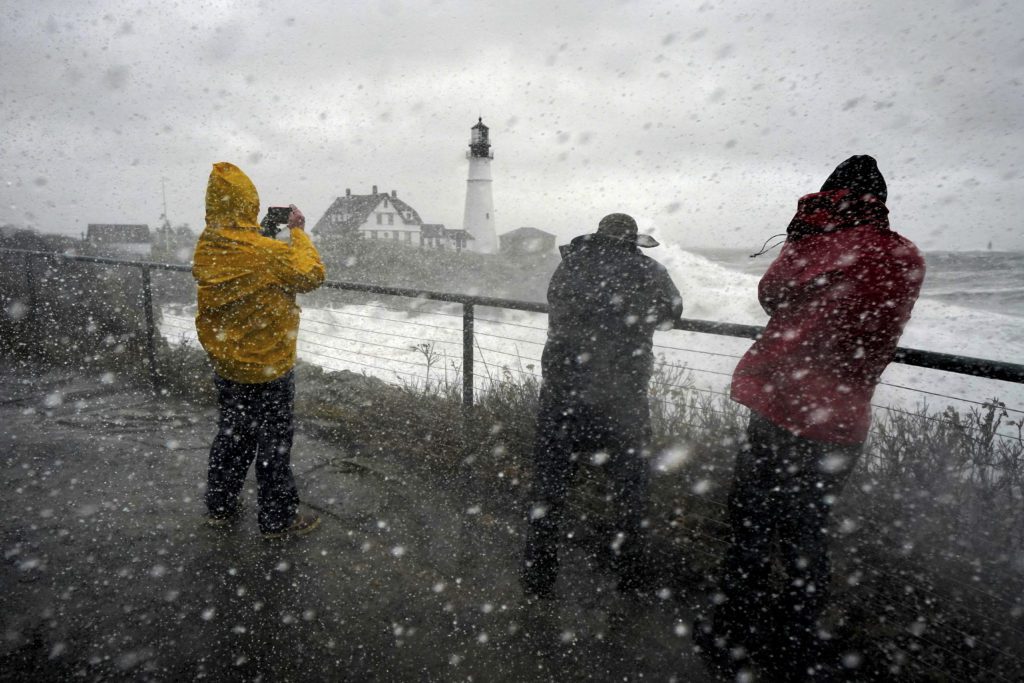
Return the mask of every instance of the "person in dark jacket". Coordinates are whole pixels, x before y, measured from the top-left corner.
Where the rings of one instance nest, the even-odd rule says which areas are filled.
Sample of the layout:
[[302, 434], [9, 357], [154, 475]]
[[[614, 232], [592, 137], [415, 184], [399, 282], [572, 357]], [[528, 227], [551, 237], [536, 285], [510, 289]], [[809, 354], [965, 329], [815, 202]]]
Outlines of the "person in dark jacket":
[[651, 433], [647, 390], [653, 370], [653, 334], [656, 329], [670, 329], [682, 313], [682, 300], [665, 267], [638, 250], [659, 244], [650, 236], [638, 234], [636, 223], [628, 214], [612, 214], [601, 219], [597, 233], [580, 236], [561, 248], [563, 259], [553, 275], [548, 288], [549, 318], [548, 335], [542, 358], [543, 375], [534, 449], [534, 474], [527, 539], [521, 577], [528, 596], [551, 597], [558, 570], [557, 543], [566, 498], [580, 455], [600, 454], [593, 459], [611, 471], [622, 524], [610, 545], [617, 549], [621, 588], [631, 590], [642, 586], [645, 554], [642, 522], [647, 510], [648, 484], [648, 451]]
[[[737, 457], [728, 508], [732, 540], [721, 567], [721, 602], [712, 621], [696, 631], [697, 643], [724, 662], [730, 653], [753, 653], [754, 662], [792, 680], [815, 676], [815, 668], [823, 665], [817, 622], [828, 599], [831, 574], [826, 542], [830, 511], [857, 460], [869, 429], [872, 396], [881, 374], [891, 360], [917, 298], [925, 272], [924, 260], [912, 243], [889, 228], [886, 184], [872, 156], [853, 156], [839, 165], [818, 192], [801, 198], [781, 252], [759, 283], [759, 301], [771, 317], [764, 331], [736, 366], [731, 389], [732, 399], [751, 409], [747, 441]], [[777, 552], [785, 572], [781, 582], [771, 572]]]

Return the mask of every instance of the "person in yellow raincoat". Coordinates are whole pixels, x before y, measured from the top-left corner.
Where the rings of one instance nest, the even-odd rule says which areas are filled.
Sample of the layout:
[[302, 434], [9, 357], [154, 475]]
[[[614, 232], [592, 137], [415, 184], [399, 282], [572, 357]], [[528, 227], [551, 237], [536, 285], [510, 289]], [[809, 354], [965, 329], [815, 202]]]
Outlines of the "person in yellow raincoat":
[[238, 519], [241, 508], [239, 498], [249, 466], [254, 460], [258, 490], [258, 519], [261, 532], [267, 538], [300, 535], [316, 528], [320, 521], [317, 515], [298, 513], [299, 498], [289, 462], [293, 435], [294, 372], [300, 308], [296, 305], [296, 294], [316, 289], [324, 282], [325, 269], [315, 248], [304, 230], [305, 218], [293, 204], [289, 216], [290, 244], [261, 235], [258, 221], [259, 195], [251, 180], [235, 165], [222, 161], [213, 165], [206, 193], [206, 226], [196, 246], [192, 272], [198, 286], [198, 308], [195, 322], [199, 338], [213, 365], [219, 397], [219, 428], [210, 451], [206, 497], [209, 526], [227, 526]]

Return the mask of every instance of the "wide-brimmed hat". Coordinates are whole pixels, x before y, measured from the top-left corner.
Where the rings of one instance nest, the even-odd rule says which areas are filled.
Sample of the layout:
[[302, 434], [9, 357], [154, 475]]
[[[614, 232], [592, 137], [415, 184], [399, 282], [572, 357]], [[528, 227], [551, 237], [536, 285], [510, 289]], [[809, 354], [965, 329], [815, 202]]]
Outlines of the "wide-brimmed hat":
[[621, 213], [611, 213], [600, 220], [597, 234], [631, 243], [637, 246], [646, 248], [658, 246], [659, 242], [650, 235], [639, 234], [636, 222], [631, 216]]

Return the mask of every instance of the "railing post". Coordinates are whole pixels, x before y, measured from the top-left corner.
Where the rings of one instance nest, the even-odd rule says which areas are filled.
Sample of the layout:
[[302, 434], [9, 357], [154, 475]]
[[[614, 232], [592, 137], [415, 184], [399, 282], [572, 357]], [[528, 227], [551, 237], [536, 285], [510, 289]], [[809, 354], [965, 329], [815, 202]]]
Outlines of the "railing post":
[[25, 255], [25, 269], [27, 294], [26, 311], [29, 329], [33, 331], [38, 329], [37, 320], [38, 313], [37, 306], [36, 280], [33, 268], [34, 257]]
[[150, 270], [149, 266], [141, 266], [143, 294], [143, 302], [146, 326], [146, 348], [148, 365], [151, 383], [154, 393], [158, 393], [160, 386], [160, 380], [157, 365], [155, 341], [156, 334], [151, 283]]
[[469, 408], [473, 407], [474, 373], [473, 375], [474, 359], [473, 347], [474, 341], [473, 325], [474, 321], [474, 305], [470, 303], [463, 303], [463, 408]]

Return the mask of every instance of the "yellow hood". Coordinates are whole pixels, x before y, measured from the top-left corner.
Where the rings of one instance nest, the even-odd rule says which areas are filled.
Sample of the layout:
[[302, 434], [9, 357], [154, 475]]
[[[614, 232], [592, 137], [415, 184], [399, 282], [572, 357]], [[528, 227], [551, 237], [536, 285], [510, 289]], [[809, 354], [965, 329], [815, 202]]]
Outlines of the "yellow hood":
[[239, 167], [227, 162], [214, 163], [209, 179], [206, 195], [206, 220], [207, 228], [222, 228], [259, 229], [258, 216], [260, 202], [258, 192], [249, 177]]
[[209, 355], [216, 371], [223, 378], [240, 383], [261, 383], [271, 381], [287, 372], [295, 363], [299, 310], [295, 300], [296, 293], [312, 291], [324, 281], [325, 271], [316, 249], [302, 229], [291, 229], [290, 244], [266, 237], [258, 231], [259, 196], [250, 179], [234, 165], [223, 162], [213, 165], [206, 194], [207, 226], [199, 238], [194, 255], [192, 272], [198, 286], [196, 326], [200, 342]]

